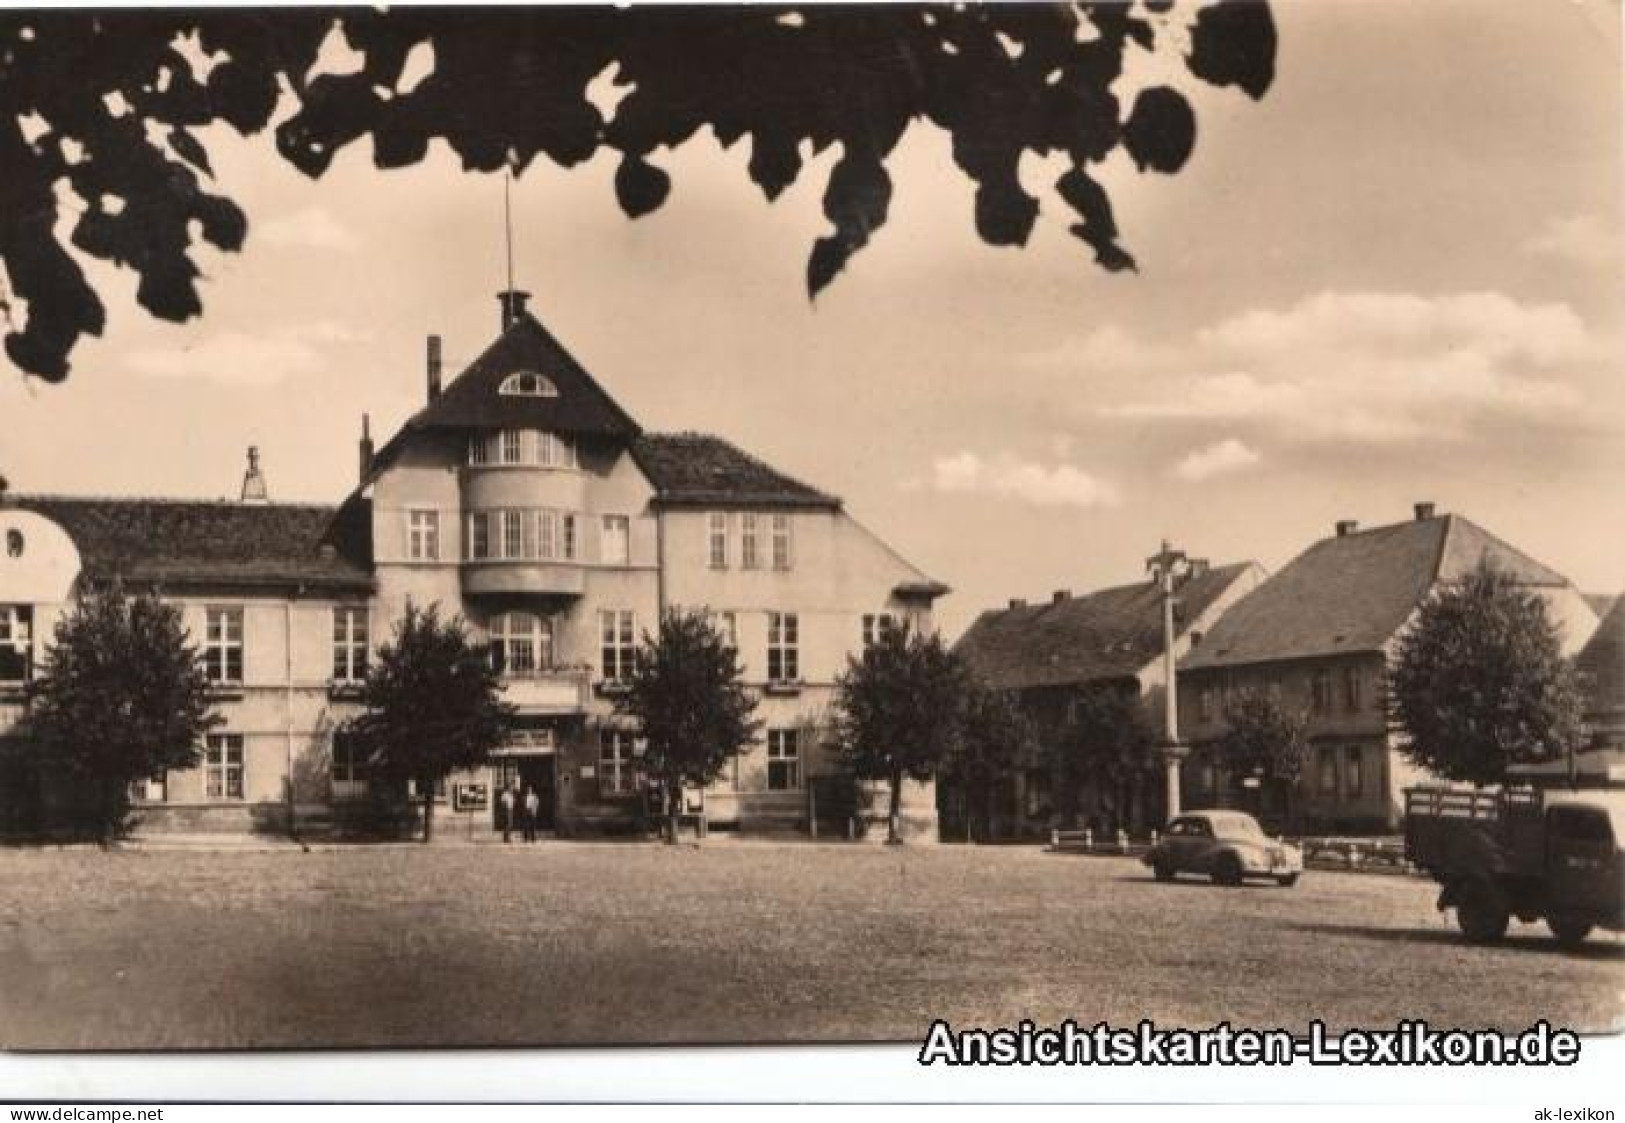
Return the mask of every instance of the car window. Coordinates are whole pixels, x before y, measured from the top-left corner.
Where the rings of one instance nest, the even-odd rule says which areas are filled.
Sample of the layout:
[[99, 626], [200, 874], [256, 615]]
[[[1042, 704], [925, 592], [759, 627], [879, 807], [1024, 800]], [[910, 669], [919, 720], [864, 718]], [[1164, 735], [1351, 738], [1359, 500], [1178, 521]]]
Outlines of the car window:
[[1202, 820], [1191, 820], [1190, 825], [1189, 834], [1194, 837], [1209, 838], [1213, 837], [1213, 832], [1209, 822]]
[[1237, 814], [1236, 815], [1214, 816], [1213, 824], [1217, 837], [1228, 839], [1258, 839], [1263, 837], [1262, 830], [1252, 816]]
[[1548, 819], [1551, 837], [1575, 841], [1593, 843], [1607, 843], [1613, 840], [1609, 817], [1604, 810], [1569, 806], [1557, 806], [1550, 809]]

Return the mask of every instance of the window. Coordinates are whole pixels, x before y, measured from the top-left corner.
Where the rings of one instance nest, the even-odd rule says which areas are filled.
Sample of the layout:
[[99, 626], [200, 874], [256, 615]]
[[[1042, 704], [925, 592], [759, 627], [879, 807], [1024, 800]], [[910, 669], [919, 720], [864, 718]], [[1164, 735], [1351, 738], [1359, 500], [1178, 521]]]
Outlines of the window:
[[629, 565], [629, 517], [624, 515], [603, 515], [602, 520], [600, 555], [604, 565]]
[[606, 795], [620, 795], [635, 791], [634, 736], [632, 732], [623, 730], [602, 730], [600, 738], [599, 767], [599, 793]]
[[708, 549], [709, 569], [726, 569], [728, 562], [728, 515], [723, 512], [711, 512], [708, 521], [708, 533], [709, 545]]
[[6, 553], [9, 558], [20, 558], [25, 550], [26, 543], [25, 538], [21, 530], [13, 528], [6, 532]]
[[744, 569], [755, 569], [761, 566], [758, 532], [758, 516], [753, 513], [744, 513], [740, 516], [741, 522], [740, 566]]
[[368, 667], [368, 612], [365, 606], [335, 606], [333, 610], [333, 681], [343, 683], [357, 683], [365, 678]]
[[889, 614], [865, 614], [862, 618], [862, 643], [866, 647], [879, 643], [884, 636], [888, 634], [895, 628], [896, 624], [894, 617]]
[[542, 397], [558, 397], [558, 390], [553, 381], [540, 373], [529, 371], [520, 371], [509, 376], [499, 385], [499, 394], [505, 396]]
[[511, 612], [491, 617], [488, 627], [490, 663], [494, 671], [506, 677], [526, 677], [552, 668], [554, 631], [552, 619], [525, 612]]
[[408, 518], [408, 556], [411, 561], [433, 561], [439, 559], [439, 512], [434, 510], [421, 510], [410, 510]]
[[160, 771], [148, 777], [132, 781], [129, 786], [128, 797], [132, 803], [160, 803], [166, 800], [166, 772]]
[[241, 684], [243, 680], [244, 638], [243, 611], [241, 607], [208, 607], [206, 611], [205, 637], [202, 655], [206, 680], [216, 684]]
[[1332, 679], [1330, 671], [1325, 669], [1320, 669], [1313, 673], [1311, 683], [1311, 701], [1313, 713], [1328, 713], [1332, 707]]
[[630, 610], [602, 610], [600, 614], [602, 676], [605, 681], [620, 683], [630, 679], [635, 662], [634, 613]]
[[1204, 685], [1199, 688], [1197, 695], [1197, 707], [1199, 721], [1211, 721], [1215, 714], [1216, 688], [1210, 685]]
[[29, 605], [0, 605], [0, 683], [19, 683], [30, 679], [32, 664], [32, 632], [33, 610]]
[[467, 517], [466, 558], [472, 561], [575, 560], [577, 556], [576, 517], [575, 513], [541, 509], [503, 509], [469, 513]]
[[537, 445], [536, 463], [544, 467], [565, 468], [575, 468], [577, 463], [574, 445], [568, 439], [550, 431], [540, 431], [535, 434]]
[[1363, 755], [1361, 747], [1356, 744], [1345, 747], [1345, 793], [1352, 798], [1360, 797], [1363, 793]]
[[1335, 748], [1323, 748], [1320, 752], [1318, 758], [1319, 780], [1319, 789], [1322, 795], [1336, 796], [1338, 789], [1338, 767], [1337, 752]]
[[769, 613], [768, 658], [768, 679], [772, 682], [795, 682], [799, 680], [798, 633], [798, 616], [792, 613]]
[[577, 462], [574, 444], [567, 438], [549, 431], [529, 429], [507, 429], [498, 431], [474, 434], [469, 439], [468, 460], [469, 466], [538, 466], [556, 468], [576, 468]]
[[772, 516], [772, 565], [775, 570], [787, 570], [791, 568], [792, 561], [790, 516], [782, 514]]
[[354, 739], [339, 732], [334, 735], [332, 741], [331, 783], [333, 796], [337, 799], [353, 799], [364, 795], [366, 786], [365, 765]]
[[799, 729], [775, 729], [768, 731], [767, 769], [767, 786], [769, 791], [799, 791], [802, 786]]
[[722, 637], [728, 646], [736, 650], [738, 646], [737, 617], [735, 613], [731, 611], [709, 613], [710, 624]]
[[206, 798], [213, 800], [239, 800], [244, 798], [244, 747], [242, 734], [211, 734], [206, 735], [205, 758], [205, 774]]
[[1363, 677], [1359, 668], [1355, 667], [1344, 668], [1343, 678], [1344, 707], [1347, 712], [1356, 712], [1361, 708], [1363, 691]]

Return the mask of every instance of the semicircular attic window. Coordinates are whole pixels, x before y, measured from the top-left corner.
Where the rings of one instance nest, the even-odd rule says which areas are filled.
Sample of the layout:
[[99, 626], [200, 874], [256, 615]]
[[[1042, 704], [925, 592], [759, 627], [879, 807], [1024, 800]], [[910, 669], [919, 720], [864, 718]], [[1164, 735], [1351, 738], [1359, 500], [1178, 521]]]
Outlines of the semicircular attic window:
[[536, 397], [553, 398], [558, 396], [558, 389], [551, 379], [539, 373], [531, 371], [521, 371], [508, 376], [499, 386], [499, 394], [506, 396]]

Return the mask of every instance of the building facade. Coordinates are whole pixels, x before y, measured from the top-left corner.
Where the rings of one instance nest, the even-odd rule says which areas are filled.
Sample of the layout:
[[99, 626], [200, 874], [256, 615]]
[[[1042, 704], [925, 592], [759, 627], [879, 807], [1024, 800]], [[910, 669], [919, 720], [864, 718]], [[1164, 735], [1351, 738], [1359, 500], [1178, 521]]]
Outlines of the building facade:
[[[569, 835], [630, 830], [646, 811], [635, 724], [617, 712], [637, 647], [669, 608], [704, 609], [734, 639], [763, 724], [762, 738], [716, 783], [690, 800], [713, 827], [807, 830], [819, 781], [839, 771], [822, 743], [837, 679], [848, 655], [892, 621], [930, 630], [933, 600], [947, 591], [854, 520], [839, 499], [791, 478], [715, 435], [645, 433], [525, 307], [525, 293], [502, 294], [502, 334], [458, 378], [443, 380], [438, 338], [429, 338], [425, 403], [381, 449], [362, 431], [359, 486], [336, 508], [267, 503], [256, 463], [237, 503], [15, 496], [0, 506], [0, 536], [25, 542], [17, 557], [0, 556], [0, 708], [0, 723], [15, 718], [24, 682], [38, 665], [53, 623], [80, 582], [118, 579], [180, 603], [226, 720], [210, 737], [201, 769], [154, 779], [137, 794], [147, 824], [197, 826], [349, 823], [374, 802], [365, 769], [338, 731], [355, 712], [369, 660], [411, 603], [462, 617], [503, 678], [505, 699], [518, 709], [518, 731], [485, 768], [453, 775], [437, 795], [437, 832], [474, 837], [496, 830], [502, 789], [533, 787], [542, 798], [541, 828]], [[915, 834], [935, 835], [935, 808], [929, 785], [905, 792], [905, 822]]]
[[[984, 687], [1014, 694], [1042, 743], [1067, 738], [1078, 698], [1087, 691], [1116, 689], [1145, 702], [1151, 723], [1161, 722], [1160, 700], [1166, 685], [1162, 595], [1156, 583], [1145, 581], [1077, 596], [1058, 590], [1048, 602], [1009, 601], [1008, 607], [982, 612], [955, 647]], [[1075, 793], [1057, 791], [1049, 766], [1037, 759], [1012, 772], [998, 794], [991, 828], [997, 838], [1041, 837], [1056, 825], [1088, 824], [1098, 831], [1112, 832], [1120, 827], [1142, 833], [1162, 824], [1161, 780], [1155, 775], [1125, 791], [1107, 791], [1088, 783]], [[1263, 582], [1264, 570], [1254, 561], [1213, 567], [1199, 561], [1175, 597], [1175, 657], [1180, 658], [1212, 630], [1230, 607]], [[946, 830], [952, 828], [954, 793], [945, 787], [940, 794]]]
[[[1566, 656], [1582, 648], [1597, 627], [1597, 617], [1583, 595], [1566, 578], [1458, 514], [1438, 514], [1431, 503], [1419, 503], [1410, 521], [1361, 531], [1354, 522], [1338, 522], [1334, 535], [1315, 543], [1231, 609], [1206, 638], [1179, 664], [1178, 699], [1181, 733], [1199, 749], [1182, 771], [1186, 806], [1249, 806], [1278, 821], [1290, 812], [1303, 829], [1376, 833], [1396, 829], [1403, 817], [1403, 789], [1432, 778], [1401, 755], [1387, 718], [1385, 680], [1396, 642], [1425, 599], [1437, 589], [1464, 578], [1486, 560], [1540, 596], [1562, 634]], [[1243, 690], [1265, 693], [1306, 720], [1310, 752], [1295, 786], [1271, 804], [1255, 779], [1226, 775], [1203, 758], [1200, 745], [1222, 734], [1227, 700]]]

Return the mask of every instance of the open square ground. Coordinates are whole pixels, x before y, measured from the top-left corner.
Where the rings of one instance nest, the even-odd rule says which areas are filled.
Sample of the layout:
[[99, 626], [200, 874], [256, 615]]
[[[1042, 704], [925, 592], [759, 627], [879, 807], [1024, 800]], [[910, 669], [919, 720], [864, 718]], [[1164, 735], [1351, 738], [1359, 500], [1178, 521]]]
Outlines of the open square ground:
[[1561, 952], [1541, 928], [1517, 925], [1502, 947], [1470, 948], [1433, 908], [1435, 886], [1416, 878], [1309, 872], [1295, 889], [1156, 883], [1137, 861], [1048, 855], [1033, 848], [885, 847], [717, 841], [700, 848], [629, 844], [344, 849], [308, 852], [0, 850], [0, 1038], [8, 1048], [181, 1048], [919, 1040], [934, 1017], [965, 1027], [1033, 1021], [1204, 1026], [1216, 1023], [1301, 1029], [1314, 1017], [1334, 1027], [1386, 1026], [1415, 1017], [1439, 1026], [1523, 1028], [1538, 1020], [1596, 1031], [1620, 1025], [1625, 951], [1614, 936], [1596, 936], [1577, 952]]

